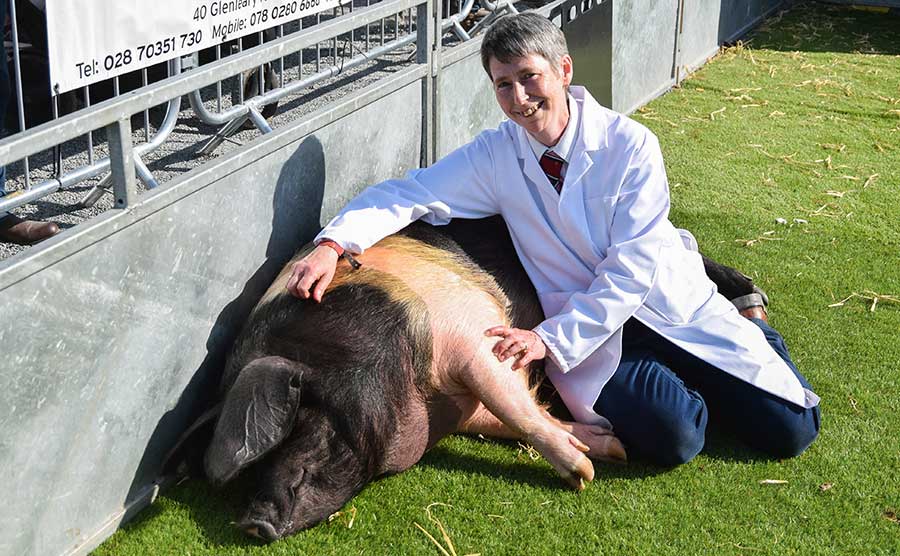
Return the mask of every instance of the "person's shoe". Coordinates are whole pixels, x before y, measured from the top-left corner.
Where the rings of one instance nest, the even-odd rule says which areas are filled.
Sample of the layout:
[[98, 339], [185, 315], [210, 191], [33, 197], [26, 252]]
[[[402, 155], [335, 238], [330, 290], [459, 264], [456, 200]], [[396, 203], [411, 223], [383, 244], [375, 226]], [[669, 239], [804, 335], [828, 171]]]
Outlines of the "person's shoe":
[[58, 233], [60, 230], [59, 226], [53, 222], [44, 222], [24, 220], [14, 215], [10, 215], [0, 219], [0, 241], [10, 243], [21, 245], [31, 245], [44, 240]]
[[754, 285], [754, 293], [752, 293], [735, 298], [731, 300], [741, 315], [747, 318], [756, 318], [768, 323], [766, 306], [768, 305], [768, 297], [763, 290]]
[[767, 323], [768, 321], [767, 313], [764, 307], [760, 306], [756, 306], [745, 309], [739, 311], [740, 314], [746, 318], [750, 319], [754, 318], [759, 319]]

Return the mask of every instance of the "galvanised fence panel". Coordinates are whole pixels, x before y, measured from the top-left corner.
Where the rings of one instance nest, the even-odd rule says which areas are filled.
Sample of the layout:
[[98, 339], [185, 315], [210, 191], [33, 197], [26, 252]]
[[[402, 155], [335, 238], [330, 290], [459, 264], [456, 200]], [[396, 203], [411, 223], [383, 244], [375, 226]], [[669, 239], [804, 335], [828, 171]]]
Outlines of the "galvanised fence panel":
[[719, 1], [697, 0], [680, 0], [679, 19], [676, 36], [676, 57], [675, 78], [678, 82], [685, 76], [705, 63], [707, 59], [716, 53], [721, 44], [735, 41], [764, 18], [790, 5], [793, 0], [723, 0]]
[[[591, 4], [590, 0], [563, 3], [563, 26], [571, 40], [576, 67], [575, 81], [587, 84], [601, 103], [620, 112], [629, 113], [669, 89], [712, 56], [723, 42], [734, 40], [777, 9], [789, 6], [792, 0], [646, 0], [640, 1], [608, 0], [585, 11], [582, 7]], [[591, 62], [578, 64], [578, 57]]]
[[613, 1], [597, 2], [593, 1], [587, 2], [578, 1], [564, 3], [553, 15], [558, 11], [562, 26], [575, 67], [574, 82], [587, 87], [598, 102], [607, 107], [613, 107], [613, 96], [614, 82], [612, 78], [613, 58], [613, 11], [618, 3]]
[[674, 63], [676, 30], [678, 19], [678, 3], [673, 0], [649, 0], [642, 2], [614, 1], [612, 7], [612, 57], [613, 61], [611, 78], [613, 86], [612, 109], [624, 112], [629, 112], [665, 91], [674, 83]]
[[754, 26], [758, 24], [763, 18], [779, 9], [788, 5], [793, 2], [781, 0], [721, 0], [721, 8], [718, 23], [718, 37], [720, 42], [730, 42], [736, 40]]
[[443, 68], [437, 82], [436, 108], [438, 137], [437, 143], [438, 157], [444, 156], [456, 148], [469, 141], [482, 130], [499, 125], [506, 118], [495, 101], [492, 85], [483, 68], [478, 50], [475, 49], [465, 57]]
[[675, 77], [678, 81], [695, 69], [703, 65], [707, 59], [717, 53], [721, 40], [719, 36], [719, 21], [725, 2], [715, 1], [681, 0], [679, 22], [676, 31], [676, 60]]

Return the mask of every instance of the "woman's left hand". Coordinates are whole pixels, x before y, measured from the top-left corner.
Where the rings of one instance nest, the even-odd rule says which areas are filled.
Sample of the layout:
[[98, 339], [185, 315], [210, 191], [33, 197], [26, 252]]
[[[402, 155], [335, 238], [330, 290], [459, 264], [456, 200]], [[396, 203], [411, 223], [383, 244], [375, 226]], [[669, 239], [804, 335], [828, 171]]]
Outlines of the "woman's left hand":
[[495, 326], [485, 331], [485, 336], [493, 336], [502, 337], [491, 350], [501, 363], [512, 356], [517, 360], [513, 362], [512, 369], [516, 370], [524, 367], [530, 362], [544, 359], [546, 355], [546, 347], [542, 339], [534, 331], [502, 326]]

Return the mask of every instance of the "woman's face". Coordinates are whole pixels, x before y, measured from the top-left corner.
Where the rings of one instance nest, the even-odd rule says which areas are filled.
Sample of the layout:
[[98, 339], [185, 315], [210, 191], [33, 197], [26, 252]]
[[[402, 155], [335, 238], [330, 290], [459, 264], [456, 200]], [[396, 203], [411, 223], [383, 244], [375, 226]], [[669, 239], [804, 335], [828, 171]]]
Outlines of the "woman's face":
[[556, 67], [540, 54], [530, 54], [504, 63], [492, 57], [489, 64], [491, 77], [497, 102], [507, 117], [524, 128], [534, 137], [544, 145], [549, 146], [556, 144], [566, 128], [569, 116], [567, 101], [567, 88], [571, 81], [573, 73], [572, 58], [568, 55], [563, 55]]

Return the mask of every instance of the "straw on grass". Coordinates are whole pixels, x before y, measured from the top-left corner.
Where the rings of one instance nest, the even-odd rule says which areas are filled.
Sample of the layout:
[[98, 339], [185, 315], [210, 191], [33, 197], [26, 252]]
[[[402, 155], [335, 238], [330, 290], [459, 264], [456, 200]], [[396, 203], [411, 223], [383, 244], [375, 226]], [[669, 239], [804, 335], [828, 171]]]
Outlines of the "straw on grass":
[[736, 239], [735, 242], [739, 243], [746, 247], [751, 247], [757, 243], [764, 241], [782, 241], [784, 238], [772, 237], [775, 232], [774, 230], [764, 232], [762, 235], [752, 239]]
[[874, 312], [878, 303], [881, 302], [900, 304], [900, 297], [892, 295], [879, 294], [870, 290], [865, 290], [861, 293], [852, 293], [840, 301], [827, 306], [830, 308], [842, 307], [850, 300], [856, 298], [860, 298], [870, 302], [869, 312]]
[[348, 510], [344, 511], [338, 511], [330, 515], [327, 520], [329, 523], [340, 517], [349, 515], [349, 520], [347, 524], [347, 528], [350, 529], [353, 527], [357, 513], [357, 508], [354, 506]]
[[[431, 508], [435, 506], [443, 506], [452, 508], [451, 505], [439, 502], [433, 502], [425, 508], [428, 519], [437, 526], [445, 545], [443, 545], [428, 531], [424, 527], [415, 521], [414, 525], [426, 535], [444, 556], [457, 556], [457, 554], [451, 538], [440, 520], [432, 515]], [[480, 553], [470, 553], [463, 556], [480, 556]]]
[[532, 460], [535, 461], [539, 460], [541, 457], [540, 453], [532, 446], [530, 444], [526, 444], [521, 441], [517, 443], [520, 449], [517, 452], [517, 456], [524, 453], [526, 455]]

